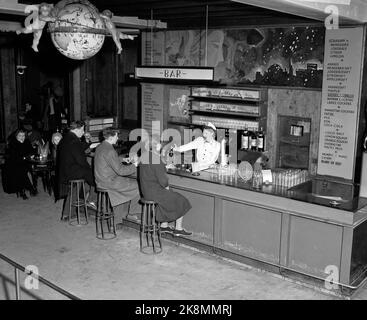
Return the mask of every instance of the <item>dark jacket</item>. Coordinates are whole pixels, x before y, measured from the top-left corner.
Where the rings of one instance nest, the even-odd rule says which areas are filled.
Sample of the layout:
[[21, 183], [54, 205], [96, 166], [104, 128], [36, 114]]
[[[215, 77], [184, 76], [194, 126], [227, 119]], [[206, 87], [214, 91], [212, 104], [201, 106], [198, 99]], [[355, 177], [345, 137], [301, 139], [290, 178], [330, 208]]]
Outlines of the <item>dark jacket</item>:
[[151, 160], [148, 164], [139, 164], [139, 181], [142, 195], [147, 200], [152, 200], [158, 203], [156, 218], [158, 222], [169, 222], [174, 221], [186, 214], [191, 209], [191, 205], [185, 197], [179, 193], [166, 189], [169, 185], [168, 175], [167, 175], [165, 166], [162, 162], [159, 164], [152, 164]]
[[61, 198], [67, 196], [67, 189], [65, 189], [65, 185], [67, 185], [70, 180], [80, 179], [84, 179], [89, 185], [94, 185], [94, 181], [92, 168], [87, 161], [85, 153], [85, 146], [77, 136], [71, 132], [67, 132], [63, 137], [60, 142], [58, 146], [57, 165], [58, 179], [60, 192], [59, 197]]
[[3, 187], [4, 191], [8, 193], [12, 193], [19, 192], [25, 189], [32, 190], [32, 185], [28, 177], [27, 173], [30, 169], [29, 165], [24, 158], [34, 153], [34, 151], [28, 139], [21, 143], [14, 138], [10, 142], [6, 160], [3, 169], [2, 175], [3, 183]]

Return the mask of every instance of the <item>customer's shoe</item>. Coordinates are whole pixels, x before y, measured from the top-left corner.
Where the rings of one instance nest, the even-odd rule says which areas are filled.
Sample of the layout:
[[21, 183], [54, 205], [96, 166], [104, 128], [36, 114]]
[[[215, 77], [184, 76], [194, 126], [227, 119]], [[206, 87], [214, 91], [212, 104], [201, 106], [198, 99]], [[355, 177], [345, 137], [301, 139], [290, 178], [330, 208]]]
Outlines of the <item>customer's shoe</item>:
[[162, 233], [173, 233], [174, 231], [174, 229], [170, 227], [160, 227], [161, 234]]
[[192, 235], [192, 232], [189, 232], [183, 229], [181, 230], [174, 229], [176, 230], [173, 230], [173, 234], [176, 236], [187, 236]]
[[22, 200], [27, 200], [28, 198], [26, 194], [25, 195], [25, 191], [21, 191], [23, 192], [20, 192], [20, 196], [24, 199]]
[[97, 207], [95, 203], [91, 201], [87, 202], [87, 207], [93, 210], [97, 211]]
[[126, 218], [135, 222], [140, 223], [141, 221], [140, 217], [136, 214], [128, 214]]
[[117, 223], [115, 227], [117, 229], [115, 230], [119, 230], [123, 229], [124, 226], [123, 223]]
[[64, 216], [63, 218], [62, 216], [60, 220], [64, 222], [68, 221], [69, 219], [69, 217], [68, 216]]
[[33, 188], [30, 190], [30, 195], [32, 196], [36, 196], [38, 193], [37, 189]]

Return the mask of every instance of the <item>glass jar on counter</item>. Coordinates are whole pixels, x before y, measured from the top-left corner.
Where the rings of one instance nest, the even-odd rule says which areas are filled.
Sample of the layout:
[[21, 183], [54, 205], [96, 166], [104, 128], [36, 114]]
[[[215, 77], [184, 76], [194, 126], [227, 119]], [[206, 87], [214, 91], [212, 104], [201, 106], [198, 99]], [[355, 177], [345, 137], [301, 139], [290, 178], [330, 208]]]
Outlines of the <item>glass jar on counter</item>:
[[257, 189], [261, 188], [263, 181], [262, 173], [261, 170], [255, 170], [253, 174], [252, 181], [252, 187], [256, 188]]

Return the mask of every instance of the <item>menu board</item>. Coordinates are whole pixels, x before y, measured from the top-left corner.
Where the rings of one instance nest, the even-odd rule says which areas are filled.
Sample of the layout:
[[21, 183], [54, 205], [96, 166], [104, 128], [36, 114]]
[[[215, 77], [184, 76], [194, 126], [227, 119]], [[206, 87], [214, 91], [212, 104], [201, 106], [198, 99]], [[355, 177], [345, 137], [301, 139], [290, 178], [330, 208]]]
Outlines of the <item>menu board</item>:
[[163, 126], [163, 106], [164, 84], [141, 83], [142, 89], [142, 128], [148, 131], [148, 134], [160, 134], [162, 130]]
[[359, 88], [362, 59], [363, 31], [362, 27], [350, 28], [326, 30], [325, 41], [325, 48], [321, 111], [320, 126], [320, 132], [317, 175], [328, 175], [351, 180], [353, 176], [355, 149], [355, 140], [357, 120], [359, 105]]
[[142, 32], [142, 65], [164, 65], [165, 39], [164, 32]]

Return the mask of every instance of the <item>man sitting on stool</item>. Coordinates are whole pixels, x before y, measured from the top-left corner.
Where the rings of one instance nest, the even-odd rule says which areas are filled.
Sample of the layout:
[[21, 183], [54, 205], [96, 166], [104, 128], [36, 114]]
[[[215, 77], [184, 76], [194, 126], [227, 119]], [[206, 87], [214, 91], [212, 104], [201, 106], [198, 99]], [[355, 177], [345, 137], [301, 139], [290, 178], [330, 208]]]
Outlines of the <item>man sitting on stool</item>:
[[[126, 177], [136, 172], [138, 161], [137, 157], [132, 160], [133, 164], [127, 165], [122, 164], [115, 149], [112, 146], [117, 143], [118, 137], [118, 130], [113, 128], [107, 128], [103, 130], [103, 136], [105, 140], [96, 148], [94, 160], [94, 171], [97, 188], [107, 189], [111, 204], [114, 208], [114, 212], [117, 217], [116, 221], [122, 222], [122, 218], [126, 218], [129, 213], [135, 220], [141, 214], [141, 207], [139, 203], [140, 196], [139, 193], [138, 185], [135, 179]], [[123, 213], [123, 206], [121, 205], [131, 200], [129, 212]]]
[[70, 124], [70, 131], [65, 134], [61, 140], [58, 146], [57, 164], [58, 172], [59, 186], [60, 198], [67, 196], [63, 207], [62, 220], [67, 220], [69, 207], [70, 198], [68, 194], [68, 185], [70, 180], [84, 179], [86, 183], [85, 185], [88, 198], [87, 206], [92, 209], [96, 210], [96, 193], [91, 191], [91, 187], [94, 186], [93, 170], [86, 160], [85, 150], [87, 146], [80, 140], [83, 137], [85, 124], [83, 121], [75, 121]]

